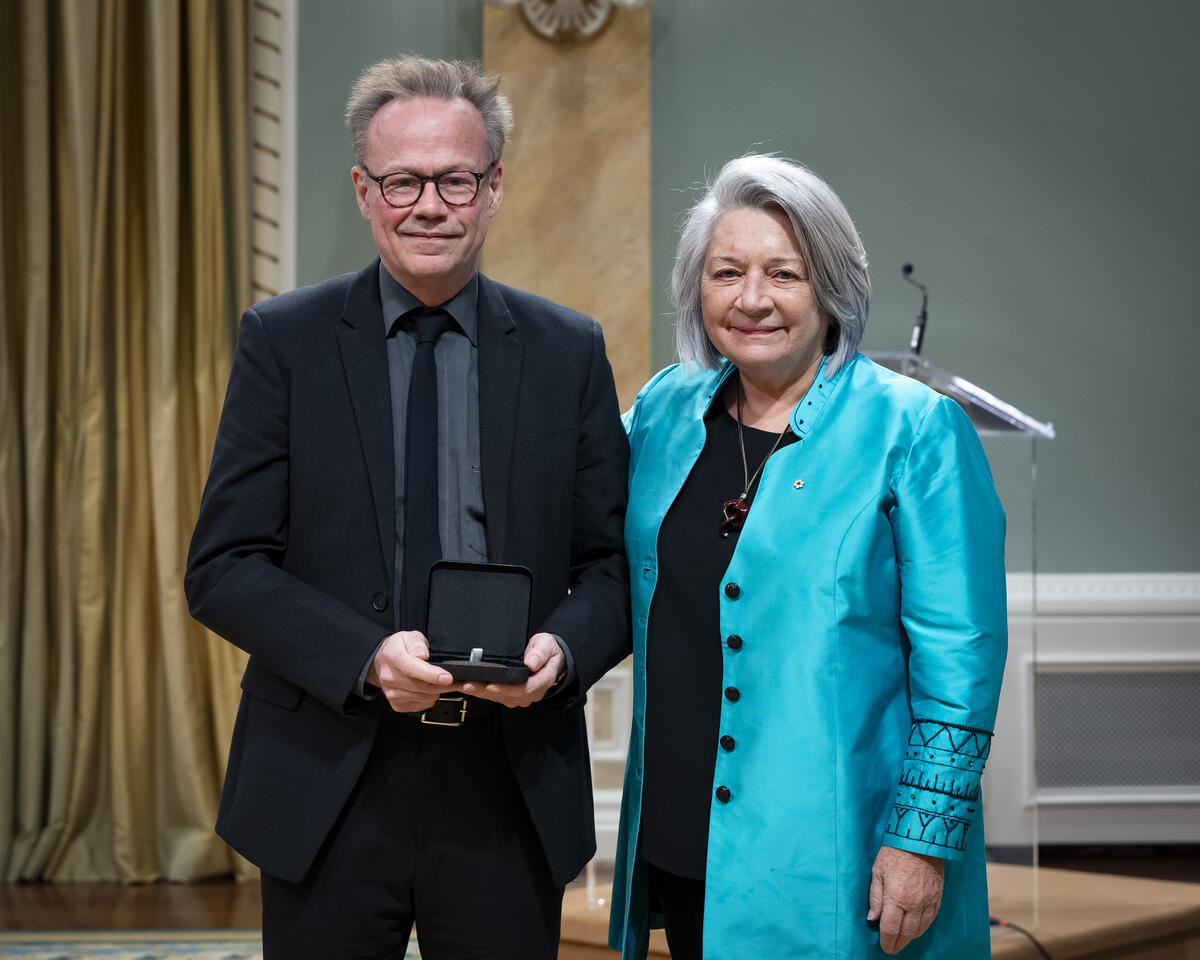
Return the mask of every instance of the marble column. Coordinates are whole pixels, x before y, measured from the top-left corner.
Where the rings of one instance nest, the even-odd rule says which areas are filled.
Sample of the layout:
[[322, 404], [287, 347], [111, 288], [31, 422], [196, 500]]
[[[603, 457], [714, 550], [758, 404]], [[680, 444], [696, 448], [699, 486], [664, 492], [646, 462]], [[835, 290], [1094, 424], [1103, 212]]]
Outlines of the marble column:
[[533, 32], [518, 9], [483, 7], [483, 55], [485, 70], [504, 76], [503, 92], [513, 101], [515, 130], [504, 155], [503, 200], [484, 249], [483, 270], [491, 278], [547, 297], [595, 317], [602, 324], [623, 410], [650, 374], [650, 89], [649, 10], [614, 10], [607, 24], [593, 37], [562, 41], [548, 40]]

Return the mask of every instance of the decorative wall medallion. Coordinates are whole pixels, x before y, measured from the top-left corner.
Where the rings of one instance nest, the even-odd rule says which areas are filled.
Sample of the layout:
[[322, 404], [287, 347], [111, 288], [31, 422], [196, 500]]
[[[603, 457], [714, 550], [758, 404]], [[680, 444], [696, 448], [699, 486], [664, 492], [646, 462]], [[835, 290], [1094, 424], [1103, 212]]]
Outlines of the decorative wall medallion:
[[527, 22], [533, 30], [543, 37], [553, 40], [566, 40], [583, 39], [594, 35], [604, 26], [611, 14], [614, 4], [631, 10], [648, 5], [653, 0], [487, 0], [493, 6], [519, 6]]

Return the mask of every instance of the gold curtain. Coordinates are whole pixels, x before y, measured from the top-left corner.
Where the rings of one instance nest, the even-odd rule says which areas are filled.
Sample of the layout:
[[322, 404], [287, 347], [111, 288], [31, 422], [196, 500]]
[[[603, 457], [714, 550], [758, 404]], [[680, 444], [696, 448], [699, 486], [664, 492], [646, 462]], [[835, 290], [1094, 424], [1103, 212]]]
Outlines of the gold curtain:
[[0, 367], [0, 865], [5, 880], [189, 880], [245, 868], [211, 832], [243, 665], [240, 653], [191, 622], [181, 590], [183, 563], [219, 416], [237, 314], [249, 302], [245, 124], [246, 0], [5, 0], [0, 6], [0, 321], [3, 333]]

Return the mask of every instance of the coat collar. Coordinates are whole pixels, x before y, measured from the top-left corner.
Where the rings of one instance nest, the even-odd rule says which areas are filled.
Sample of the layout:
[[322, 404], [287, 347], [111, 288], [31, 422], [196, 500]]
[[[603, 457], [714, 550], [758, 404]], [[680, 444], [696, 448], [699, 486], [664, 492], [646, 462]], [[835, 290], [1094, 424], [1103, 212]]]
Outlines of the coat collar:
[[393, 430], [388, 366], [379, 289], [377, 260], [353, 277], [347, 292], [341, 315], [342, 326], [337, 339], [368, 475], [373, 507], [376, 515], [382, 560], [390, 581], [394, 573], [395, 516]]
[[846, 369], [855, 361], [853, 357], [836, 372], [831, 375], [828, 369], [829, 358], [825, 355], [822, 359], [813, 381], [805, 395], [793, 409], [790, 418], [791, 429], [802, 440], [806, 438], [815, 426]]
[[[828, 370], [828, 356], [823, 357], [812, 384], [806, 393], [791, 411], [789, 424], [793, 432], [802, 440], [807, 437], [820, 417], [843, 374], [857, 360], [857, 354], [832, 375]], [[694, 414], [696, 420], [703, 420], [712, 405], [720, 395], [729, 379], [735, 371], [734, 364], [723, 358], [720, 364], [713, 372], [707, 388], [698, 392], [696, 400], [697, 405]]]
[[479, 359], [478, 366], [480, 410], [480, 447], [482, 482], [489, 557], [495, 562], [503, 562], [509, 493], [511, 456], [515, 433], [524, 342], [519, 335], [520, 331], [505, 299], [503, 287], [480, 273], [478, 308]]
[[372, 323], [379, 325], [382, 309], [378, 279], [381, 260], [377, 257], [372, 263], [351, 277], [341, 314], [342, 321], [349, 326], [357, 329]]

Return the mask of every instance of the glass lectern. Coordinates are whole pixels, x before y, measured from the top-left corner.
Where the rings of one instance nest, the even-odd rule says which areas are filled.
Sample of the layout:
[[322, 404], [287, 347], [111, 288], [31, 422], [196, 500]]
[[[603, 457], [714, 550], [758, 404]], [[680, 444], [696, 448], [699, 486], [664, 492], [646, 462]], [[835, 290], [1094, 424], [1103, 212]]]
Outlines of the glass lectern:
[[[1006, 569], [1008, 573], [1009, 649], [993, 743], [982, 783], [987, 852], [990, 865], [993, 915], [1017, 923], [1038, 924], [1038, 816], [1034, 746], [1035, 742], [1034, 689], [1037, 662], [1036, 523], [1037, 440], [1055, 437], [1053, 425], [1034, 418], [969, 381], [948, 372], [913, 352], [879, 352], [868, 354], [875, 362], [915, 379], [960, 403], [981, 436], [1007, 517]], [[1028, 438], [1028, 444], [1013, 444], [1013, 438]]]

